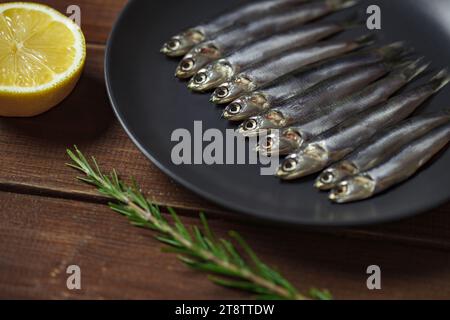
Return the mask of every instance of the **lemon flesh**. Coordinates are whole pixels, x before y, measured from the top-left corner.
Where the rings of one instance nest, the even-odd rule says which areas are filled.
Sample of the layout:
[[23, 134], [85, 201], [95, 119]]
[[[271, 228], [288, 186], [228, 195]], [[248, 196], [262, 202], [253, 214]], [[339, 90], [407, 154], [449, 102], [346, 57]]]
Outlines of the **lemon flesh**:
[[62, 101], [74, 88], [80, 76], [85, 60], [86, 53], [84, 36], [78, 25], [65, 16], [47, 6], [33, 3], [8, 3], [0, 5], [0, 116], [35, 116], [48, 110]]

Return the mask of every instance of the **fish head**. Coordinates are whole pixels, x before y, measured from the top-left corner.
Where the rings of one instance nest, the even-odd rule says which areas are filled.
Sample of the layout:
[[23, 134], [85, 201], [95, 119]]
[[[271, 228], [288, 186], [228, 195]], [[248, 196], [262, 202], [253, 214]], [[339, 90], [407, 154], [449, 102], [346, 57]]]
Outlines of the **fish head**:
[[261, 131], [265, 130], [281, 128], [283, 127], [285, 122], [284, 117], [280, 111], [272, 110], [263, 115], [252, 117], [244, 122], [238, 127], [237, 132], [245, 136], [254, 136], [258, 135]]
[[160, 52], [170, 57], [177, 57], [182, 56], [186, 54], [195, 46], [204, 41], [205, 37], [203, 33], [198, 30], [194, 29], [189, 29], [189, 30], [173, 37], [163, 45]]
[[315, 173], [321, 170], [326, 164], [328, 159], [327, 159], [325, 151], [323, 148], [317, 145], [310, 145], [298, 152], [290, 155], [283, 161], [277, 171], [276, 175], [283, 180], [292, 180], [304, 177]]
[[336, 187], [339, 182], [348, 177], [355, 174], [357, 172], [357, 168], [351, 163], [347, 161], [343, 161], [338, 164], [327, 169], [320, 174], [315, 183], [315, 187], [320, 190], [326, 191]]
[[203, 92], [215, 88], [221, 84], [229, 79], [232, 75], [233, 69], [229, 63], [226, 60], [222, 59], [210, 64], [205, 67], [200, 69], [193, 77], [188, 84], [188, 88], [194, 91]]
[[254, 90], [255, 87], [252, 81], [246, 77], [241, 75], [239, 75], [234, 77], [231, 81], [226, 82], [220, 85], [214, 92], [211, 98], [211, 101], [216, 104], [223, 104], [230, 103], [244, 94]]
[[220, 58], [220, 51], [215, 46], [210, 43], [203, 43], [198, 45], [186, 54], [180, 62], [176, 70], [176, 77], [181, 79], [185, 79], [189, 78], [193, 76], [203, 67], [209, 63]]
[[330, 192], [329, 199], [336, 203], [344, 203], [362, 200], [366, 199], [370, 197], [374, 194], [375, 188], [375, 183], [373, 179], [369, 176], [360, 174], [349, 178], [349, 179], [339, 182], [335, 188]]
[[261, 93], [256, 92], [247, 94], [235, 100], [226, 107], [223, 113], [223, 118], [232, 121], [241, 121], [247, 119], [252, 116], [259, 114], [265, 111], [269, 108], [268, 101], [265, 95]]
[[304, 141], [301, 132], [291, 128], [283, 130], [280, 135], [280, 132], [272, 132], [266, 136], [265, 140], [261, 143], [259, 143], [256, 150], [262, 154], [267, 156], [280, 155], [286, 155], [290, 154], [299, 150], [302, 145]]

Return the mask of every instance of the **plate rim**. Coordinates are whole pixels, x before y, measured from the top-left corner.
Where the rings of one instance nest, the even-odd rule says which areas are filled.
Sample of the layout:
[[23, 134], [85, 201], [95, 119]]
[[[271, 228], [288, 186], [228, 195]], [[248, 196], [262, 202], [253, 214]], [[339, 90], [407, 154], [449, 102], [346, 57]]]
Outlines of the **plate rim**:
[[279, 225], [302, 227], [311, 227], [332, 228], [355, 227], [374, 226], [398, 221], [419, 215], [440, 207], [446, 204], [450, 201], [450, 195], [444, 200], [436, 202], [432, 205], [423, 204], [408, 212], [391, 217], [370, 217], [363, 220], [354, 221], [314, 221], [310, 220], [304, 221], [283, 217], [276, 218], [267, 216], [262, 216], [256, 212], [230, 202], [221, 199], [220, 197], [210, 193], [206, 190], [198, 187], [190, 182], [186, 179], [181, 177], [169, 169], [144, 148], [138, 137], [133, 134], [131, 128], [127, 124], [125, 118], [121, 113], [113, 93], [110, 76], [111, 45], [116, 35], [121, 21], [130, 8], [137, 0], [129, 0], [118, 15], [109, 34], [106, 44], [104, 60], [104, 73], [107, 95], [114, 113], [121, 126], [131, 140], [143, 155], [155, 165], [160, 170], [176, 182], [191, 191], [205, 200], [231, 211], [230, 214], [236, 215], [238, 213], [259, 221], [266, 222], [275, 223]]

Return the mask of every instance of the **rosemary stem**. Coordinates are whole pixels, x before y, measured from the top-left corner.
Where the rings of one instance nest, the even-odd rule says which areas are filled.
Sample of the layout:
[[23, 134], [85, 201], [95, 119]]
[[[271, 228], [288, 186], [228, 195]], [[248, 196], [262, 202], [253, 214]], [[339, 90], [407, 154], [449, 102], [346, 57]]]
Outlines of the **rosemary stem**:
[[[308, 296], [299, 293], [282, 275], [259, 260], [252, 250], [237, 233], [231, 232], [230, 235], [235, 239], [246, 254], [246, 257], [240, 255], [233, 243], [225, 239], [216, 239], [209, 228], [206, 220], [202, 214], [203, 231], [195, 225], [191, 232], [184, 225], [173, 210], [168, 208], [174, 220], [174, 224], [165, 219], [158, 207], [154, 206], [142, 193], [135, 182], [130, 186], [122, 182], [114, 169], [110, 175], [103, 175], [94, 157], [90, 163], [75, 146], [75, 154], [70, 150], [66, 150], [73, 162], [67, 165], [82, 172], [86, 176], [78, 178], [86, 183], [95, 186], [100, 193], [115, 201], [110, 204], [111, 209], [128, 217], [130, 221], [136, 225], [149, 228], [159, 233], [158, 240], [174, 248], [175, 252], [181, 253], [180, 259], [192, 268], [212, 273], [221, 277], [212, 279], [216, 284], [227, 287], [239, 289], [258, 294], [258, 298], [269, 299], [310, 300]], [[329, 292], [324, 290], [311, 289], [310, 296], [314, 299], [331, 299]]]
[[260, 277], [249, 270], [245, 268], [242, 268], [218, 258], [209, 252], [199, 247], [187, 240], [172, 228], [165, 224], [161, 224], [159, 220], [154, 217], [151, 213], [133, 203], [127, 198], [124, 203], [138, 213], [144, 219], [157, 226], [160, 231], [169, 235], [182, 244], [186, 248], [191, 250], [197, 252], [200, 257], [206, 261], [212, 262], [234, 273], [239, 274], [244, 279], [257, 284], [287, 299], [308, 300], [305, 296], [297, 293], [293, 296], [289, 291]]

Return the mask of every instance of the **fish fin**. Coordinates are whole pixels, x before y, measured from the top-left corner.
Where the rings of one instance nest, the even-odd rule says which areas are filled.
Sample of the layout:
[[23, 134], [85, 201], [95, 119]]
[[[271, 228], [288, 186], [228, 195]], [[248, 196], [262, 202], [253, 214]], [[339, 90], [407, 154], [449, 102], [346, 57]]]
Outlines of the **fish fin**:
[[346, 9], [354, 6], [359, 3], [359, 0], [328, 0], [328, 4], [332, 9], [336, 11]]
[[447, 69], [443, 69], [430, 79], [430, 84], [432, 84], [434, 88], [434, 91], [435, 93], [439, 91], [444, 87], [450, 82], [450, 75]]
[[371, 45], [375, 42], [376, 38], [375, 34], [366, 34], [356, 39], [355, 42], [356, 43], [361, 47], [366, 47]]
[[431, 63], [427, 62], [423, 62], [424, 58], [425, 57], [421, 57], [413, 61], [407, 61], [403, 63], [400, 64], [397, 69], [403, 77], [405, 77], [406, 81], [409, 82], [421, 74], [426, 70], [427, 70]]
[[397, 62], [401, 61], [407, 57], [414, 53], [414, 49], [410, 47], [409, 48], [405, 42], [395, 42], [377, 49], [376, 50], [377, 53], [385, 60], [389, 62]]

